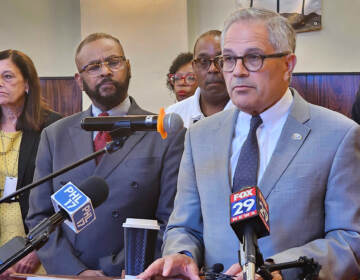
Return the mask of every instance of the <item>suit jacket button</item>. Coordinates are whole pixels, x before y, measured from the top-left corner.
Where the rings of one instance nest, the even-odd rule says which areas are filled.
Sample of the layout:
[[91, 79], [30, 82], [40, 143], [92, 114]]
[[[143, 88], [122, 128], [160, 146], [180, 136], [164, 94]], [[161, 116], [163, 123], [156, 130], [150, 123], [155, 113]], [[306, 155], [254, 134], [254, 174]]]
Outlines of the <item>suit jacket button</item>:
[[137, 187], [138, 189], [139, 185], [137, 182], [133, 181], [130, 185], [131, 187], [136, 189]]
[[118, 219], [120, 217], [120, 213], [119, 210], [116, 210], [112, 211], [112, 218], [114, 219]]

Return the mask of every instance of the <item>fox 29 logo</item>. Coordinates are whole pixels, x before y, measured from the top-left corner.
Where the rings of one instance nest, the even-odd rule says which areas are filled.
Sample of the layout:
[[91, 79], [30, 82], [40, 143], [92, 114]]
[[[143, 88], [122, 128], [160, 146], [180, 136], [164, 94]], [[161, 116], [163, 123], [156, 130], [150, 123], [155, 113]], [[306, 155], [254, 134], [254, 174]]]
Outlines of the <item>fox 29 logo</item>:
[[251, 217], [257, 214], [256, 199], [256, 189], [254, 188], [249, 188], [239, 192], [232, 195], [231, 196], [231, 222], [233, 222]]

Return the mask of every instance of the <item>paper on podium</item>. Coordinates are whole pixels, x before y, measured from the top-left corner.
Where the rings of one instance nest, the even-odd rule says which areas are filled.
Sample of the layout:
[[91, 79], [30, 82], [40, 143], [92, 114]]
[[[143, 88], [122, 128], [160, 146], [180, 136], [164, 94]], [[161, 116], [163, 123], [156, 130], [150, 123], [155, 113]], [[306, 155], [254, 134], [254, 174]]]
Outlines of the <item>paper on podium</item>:
[[74, 279], [83, 280], [119, 280], [123, 278], [117, 277], [119, 278], [114, 277], [100, 276], [82, 276], [62, 275], [50, 275], [30, 274], [22, 274], [16, 273], [10, 275], [11, 277], [19, 279], [34, 280], [76, 280]]

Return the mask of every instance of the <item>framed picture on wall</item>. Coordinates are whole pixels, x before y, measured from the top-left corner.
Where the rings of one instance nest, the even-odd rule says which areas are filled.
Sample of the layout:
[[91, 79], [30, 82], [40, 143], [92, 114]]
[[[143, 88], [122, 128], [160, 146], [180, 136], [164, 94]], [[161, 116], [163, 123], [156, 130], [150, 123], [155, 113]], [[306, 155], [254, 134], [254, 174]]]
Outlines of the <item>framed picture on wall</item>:
[[237, 5], [240, 7], [251, 7], [264, 8], [276, 11], [288, 19], [297, 32], [305, 32], [319, 30], [321, 29], [321, 0], [236, 0]]

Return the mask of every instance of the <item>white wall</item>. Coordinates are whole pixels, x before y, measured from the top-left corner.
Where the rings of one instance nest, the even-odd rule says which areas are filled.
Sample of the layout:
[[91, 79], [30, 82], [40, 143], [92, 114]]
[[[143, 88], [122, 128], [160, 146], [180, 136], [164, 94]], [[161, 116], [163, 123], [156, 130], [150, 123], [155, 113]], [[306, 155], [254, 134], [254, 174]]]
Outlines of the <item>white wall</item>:
[[72, 76], [76, 69], [74, 63], [74, 50], [80, 39], [80, 0], [0, 0], [0, 50], [10, 49], [17, 49], [24, 52], [31, 57], [34, 62], [40, 76]]
[[189, 44], [188, 48], [192, 51], [195, 43], [198, 36], [207, 31], [214, 29], [222, 30], [224, 20], [230, 13], [236, 9], [235, 0], [195, 0], [187, 0], [188, 24]]
[[298, 57], [298, 63], [295, 72], [360, 72], [360, 44], [358, 11], [360, 11], [360, 1], [348, 0], [337, 1], [335, 0], [322, 0], [322, 30], [317, 32], [313, 32], [298, 34], [297, 39], [297, 48], [296, 53]]
[[[124, 48], [125, 54], [130, 60], [132, 71], [132, 77], [130, 83], [129, 94], [135, 97], [138, 103], [143, 107], [154, 112], [158, 112], [160, 107], [169, 105], [174, 102], [174, 97], [170, 95], [169, 91], [166, 87], [166, 74], [171, 63], [178, 53], [187, 51], [187, 23], [186, 0], [81, 0], [81, 34], [82, 38], [93, 32], [105, 32], [113, 35], [119, 38]], [[83, 107], [87, 107], [89, 103], [84, 100]]]
[[[162, 106], [166, 106], [175, 102], [165, 85], [165, 75], [172, 61], [179, 52], [192, 50], [195, 39], [200, 34], [210, 29], [222, 29], [224, 20], [228, 14], [236, 8], [236, 0], [72, 0], [0, 0], [0, 50], [10, 48], [22, 50], [33, 59], [40, 76], [72, 76], [76, 70], [74, 62], [74, 51], [80, 40], [90, 33], [100, 31], [107, 32], [119, 37], [132, 64], [132, 77], [129, 93], [135, 97], [141, 106], [155, 112]], [[346, 0], [323, 0], [322, 21], [323, 28], [321, 31], [297, 34], [297, 42], [298, 63], [295, 72], [360, 72], [360, 36], [358, 36], [358, 22], [357, 15], [360, 8], [360, 1]], [[83, 102], [85, 108], [90, 103]]]
[[[336, 1], [338, 0], [322, 0], [322, 30], [308, 33], [301, 33], [297, 35], [297, 48], [296, 53], [298, 57], [298, 62], [294, 72], [360, 72], [360, 44], [358, 12], [360, 9], [360, 1], [348, 0]], [[233, 11], [236, 7], [236, 0], [187, 0], [189, 12], [189, 24], [188, 28], [189, 38], [189, 46], [191, 49], [197, 36], [206, 31], [213, 28], [222, 29], [225, 17]]]

